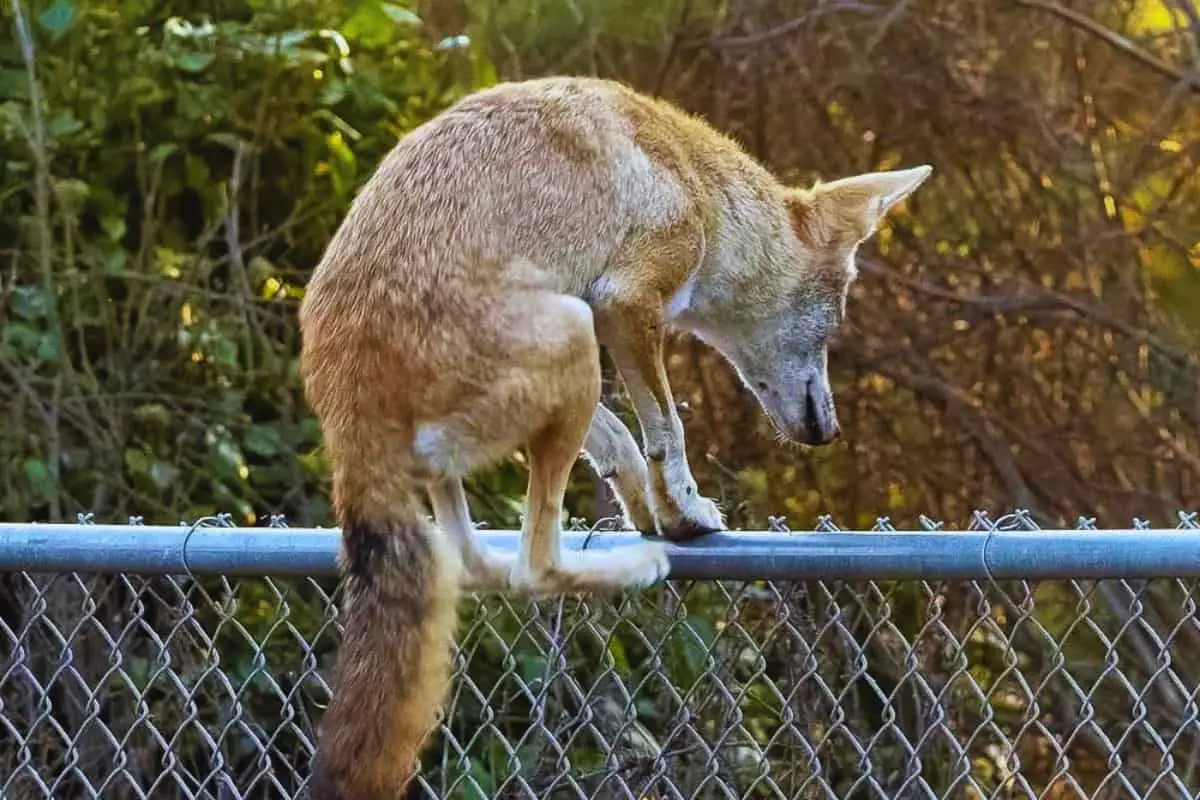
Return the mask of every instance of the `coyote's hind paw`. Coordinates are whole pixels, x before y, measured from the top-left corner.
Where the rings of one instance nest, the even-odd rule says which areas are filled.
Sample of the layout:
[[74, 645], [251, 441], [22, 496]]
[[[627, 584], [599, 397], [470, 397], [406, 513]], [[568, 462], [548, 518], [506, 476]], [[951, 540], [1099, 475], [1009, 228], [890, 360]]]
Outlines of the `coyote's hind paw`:
[[[606, 562], [605, 566], [611, 577], [611, 584], [614, 589], [621, 590], [643, 589], [663, 581], [670, 573], [670, 563], [664, 543], [651, 541], [614, 548], [602, 554], [595, 554]], [[591, 555], [584, 552], [576, 553], [572, 551], [571, 556]]]
[[463, 589], [469, 592], [490, 593], [503, 592], [509, 588], [510, 579], [516, 560], [516, 554], [485, 547], [481, 547], [464, 560]]
[[608, 594], [647, 588], [664, 580], [671, 570], [665, 544], [661, 542], [644, 542], [638, 544], [591, 551], [562, 551], [560, 565], [532, 572], [524, 570], [518, 565], [513, 571], [510, 582], [513, 591], [539, 597], [567, 594]]

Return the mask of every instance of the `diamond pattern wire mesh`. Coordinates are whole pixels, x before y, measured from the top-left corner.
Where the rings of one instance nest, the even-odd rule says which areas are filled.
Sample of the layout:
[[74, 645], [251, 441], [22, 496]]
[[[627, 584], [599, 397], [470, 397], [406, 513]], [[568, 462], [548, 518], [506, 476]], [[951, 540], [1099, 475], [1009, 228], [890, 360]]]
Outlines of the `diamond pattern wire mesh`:
[[[444, 726], [428, 748], [417, 796], [436, 798], [1192, 798], [1200, 785], [1200, 642], [1196, 582], [1171, 579], [1084, 581], [838, 581], [816, 582], [679, 582], [609, 601], [569, 598], [533, 604], [487, 595], [464, 600], [455, 678]], [[0, 635], [7, 649], [0, 677], [0, 798], [301, 797], [338, 634], [336, 580], [14, 573], [0, 579]], [[1020, 513], [996, 524], [976, 513], [972, 528], [1033, 525]], [[1180, 527], [1197, 527], [1195, 515], [1181, 515]]]

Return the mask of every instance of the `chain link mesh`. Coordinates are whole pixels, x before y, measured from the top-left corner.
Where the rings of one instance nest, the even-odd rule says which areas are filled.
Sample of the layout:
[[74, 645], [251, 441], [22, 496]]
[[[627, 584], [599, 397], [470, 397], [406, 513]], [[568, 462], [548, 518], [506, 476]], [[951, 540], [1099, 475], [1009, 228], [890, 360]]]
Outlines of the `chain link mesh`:
[[[1174, 579], [1079, 581], [838, 581], [816, 582], [681, 582], [611, 600], [568, 598], [529, 604], [495, 595], [463, 600], [454, 681], [443, 726], [427, 749], [417, 797], [442, 798], [1191, 798], [1200, 786], [1200, 639], [1195, 582]], [[0, 796], [6, 798], [286, 798], [302, 796], [339, 632], [337, 580], [20, 573], [0, 584], [0, 637], [8, 649], [0, 679]], [[998, 530], [1033, 525], [1020, 513], [994, 523], [977, 513], [971, 527]], [[1197, 528], [1195, 515], [1183, 515], [1179, 527]], [[230, 525], [225, 516], [201, 524]]]

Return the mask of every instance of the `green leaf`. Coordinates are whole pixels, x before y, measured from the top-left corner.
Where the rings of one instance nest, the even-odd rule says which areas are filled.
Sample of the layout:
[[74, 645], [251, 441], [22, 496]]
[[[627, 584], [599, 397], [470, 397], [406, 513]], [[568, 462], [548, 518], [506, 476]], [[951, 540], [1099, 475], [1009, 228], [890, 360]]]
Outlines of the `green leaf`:
[[71, 30], [77, 20], [77, 15], [74, 3], [69, 0], [55, 0], [38, 15], [37, 19], [42, 28], [48, 32], [53, 40], [57, 40]]
[[245, 464], [241, 451], [235, 443], [226, 439], [222, 439], [216, 443], [215, 453], [218, 463], [222, 468], [222, 472], [240, 477]]
[[336, 131], [327, 137], [327, 142], [331, 155], [335, 157], [338, 161], [352, 168], [355, 166], [356, 160], [354, 153], [346, 143], [344, 138], [340, 132]]
[[287, 51], [283, 54], [286, 60], [295, 63], [314, 65], [328, 62], [330, 58], [328, 54], [322, 51], [311, 48], [297, 48]]
[[178, 145], [173, 142], [164, 142], [157, 145], [151, 150], [150, 155], [151, 163], [157, 164], [163, 161], [179, 149]]
[[66, 215], [72, 218], [77, 218], [90, 193], [90, 188], [87, 183], [76, 178], [62, 178], [54, 181], [53, 186], [55, 196], [61, 208]]
[[709, 620], [693, 615], [689, 615], [686, 626], [675, 628], [670, 649], [674, 657], [681, 659], [684, 668], [690, 679], [695, 679], [705, 671], [709, 654], [715, 635], [715, 628]]
[[184, 159], [184, 177], [187, 185], [202, 193], [212, 185], [211, 171], [208, 162], [193, 153], [186, 153]]
[[383, 2], [380, 6], [381, 11], [394, 22], [397, 24], [412, 25], [420, 25], [422, 21], [418, 15], [409, 9], [405, 8], [393, 3]]
[[245, 449], [257, 455], [268, 457], [276, 456], [285, 450], [286, 446], [282, 436], [277, 428], [264, 425], [252, 425], [247, 432], [244, 442]]
[[18, 285], [12, 291], [12, 307], [15, 314], [26, 320], [37, 320], [45, 317], [50, 305], [49, 297], [43, 286], [29, 285]]
[[293, 49], [298, 45], [308, 40], [312, 35], [310, 31], [302, 30], [287, 31], [267, 38], [268, 46], [269, 51]]
[[52, 472], [46, 463], [40, 459], [28, 458], [23, 462], [23, 470], [33, 492], [40, 499], [48, 498], [53, 492], [55, 487], [55, 482]]
[[468, 772], [474, 783], [463, 782], [462, 786], [469, 794], [472, 799], [490, 797], [494, 796], [496, 785], [494, 775], [493, 771], [489, 769], [486, 764], [477, 759], [471, 759]]
[[320, 443], [321, 439], [321, 431], [319, 421], [312, 415], [301, 420], [298, 424], [297, 428], [299, 436], [299, 441], [302, 445], [309, 446], [314, 446]]
[[462, 34], [446, 37], [440, 40], [434, 48], [438, 50], [449, 50], [466, 48], [470, 46], [471, 42], [470, 37]]
[[75, 133], [83, 129], [83, 122], [78, 119], [68, 112], [64, 111], [56, 114], [48, 119], [46, 127], [47, 132], [52, 138], [57, 138]]
[[181, 471], [172, 464], [155, 459], [149, 470], [149, 477], [158, 489], [165, 490], [175, 483]]
[[619, 673], [623, 674], [628, 671], [630, 666], [629, 661], [624, 645], [620, 639], [614, 636], [608, 641], [608, 651], [613, 660], [614, 669]]
[[4, 68], [0, 70], [0, 100], [27, 100], [29, 96], [29, 87], [27, 74], [24, 70]]
[[20, 323], [5, 325], [0, 334], [0, 342], [9, 357], [13, 355], [32, 351], [36, 348], [40, 334], [34, 327]]
[[214, 363], [233, 368], [238, 366], [238, 345], [233, 341], [225, 337], [215, 338], [212, 346], [211, 359]]
[[325, 82], [319, 97], [319, 101], [322, 105], [329, 106], [335, 105], [340, 102], [346, 97], [348, 88], [345, 81], [337, 78], [331, 78]]
[[523, 681], [535, 692], [539, 691], [543, 681], [548, 672], [549, 662], [547, 658], [540, 655], [524, 653], [520, 653], [516, 656]]
[[356, 171], [356, 161], [354, 153], [345, 142], [344, 138], [339, 131], [335, 131], [326, 138], [331, 157], [330, 164], [331, 169], [329, 175], [333, 190], [339, 195], [345, 195], [353, 188]]
[[101, 225], [105, 233], [111, 241], [118, 242], [125, 236], [127, 229], [127, 224], [123, 215], [119, 213], [106, 213], [101, 219]]
[[255, 255], [250, 260], [247, 267], [252, 284], [260, 284], [272, 277], [278, 272], [277, 268], [267, 259], [260, 255]]
[[239, 151], [242, 147], [248, 145], [246, 140], [232, 133], [223, 132], [215, 132], [206, 136], [205, 140], [224, 146], [235, 152]]
[[111, 276], [119, 276], [124, 274], [127, 266], [127, 255], [125, 250], [119, 247], [115, 247], [105, 253], [102, 258], [104, 273]]
[[124, 462], [126, 467], [133, 476], [143, 476], [149, 474], [151, 461], [149, 455], [143, 450], [133, 448], [129, 448], [124, 451]]
[[185, 52], [177, 54], [173, 57], [172, 61], [175, 66], [187, 72], [198, 73], [207, 68], [215, 60], [215, 53], [191, 52]]
[[359, 3], [356, 10], [342, 27], [342, 34], [350, 39], [354, 39], [370, 47], [382, 46], [394, 40], [395, 24], [420, 24], [420, 19], [410, 11], [400, 6], [390, 3], [368, 1]]
[[36, 354], [39, 359], [46, 362], [53, 362], [58, 361], [61, 349], [58, 335], [54, 332], [46, 332], [40, 338]]
[[20, 323], [11, 323], [0, 329], [0, 353], [6, 357], [23, 356], [38, 362], [56, 362], [60, 351], [58, 335], [53, 332], [39, 330], [31, 326]]
[[154, 260], [159, 274], [170, 279], [179, 279], [182, 274], [182, 269], [185, 264], [186, 256], [169, 248], [160, 246], [154, 248]]

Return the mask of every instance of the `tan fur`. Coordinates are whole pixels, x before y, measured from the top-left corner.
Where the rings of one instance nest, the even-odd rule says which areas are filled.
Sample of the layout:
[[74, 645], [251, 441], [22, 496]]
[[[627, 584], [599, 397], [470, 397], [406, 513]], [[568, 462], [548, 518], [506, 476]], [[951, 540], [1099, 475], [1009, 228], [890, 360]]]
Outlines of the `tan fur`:
[[[717, 504], [700, 495], [686, 458], [682, 429], [663, 364], [664, 335], [669, 326], [699, 335], [727, 356], [783, 435], [817, 444], [829, 442], [839, 433], [825, 366], [825, 342], [842, 317], [855, 250], [887, 210], [927, 178], [929, 168], [862, 175], [805, 189], [784, 187], [731, 140], [695, 117], [613, 82], [576, 77], [501, 84], [470, 96], [403, 138], [362, 189], [311, 279], [301, 311], [303, 380], [334, 466], [334, 500], [344, 531], [343, 569], [348, 577], [347, 635], [314, 769], [314, 800], [394, 796], [411, 775], [411, 763], [431, 729], [448, 680], [447, 639], [453, 629], [453, 601], [459, 588], [521, 591], [536, 595], [643, 587], [665, 578], [669, 567], [661, 541], [605, 552], [562, 552], [559, 545], [563, 492], [580, 450], [618, 493], [629, 524], [679, 540], [724, 526]], [[462, 487], [463, 477], [507, 457], [520, 447], [528, 451], [530, 474], [521, 548], [516, 555], [490, 552], [476, 538]], [[611, 351], [638, 413], [643, 453], [617, 417], [600, 406], [599, 342]], [[428, 528], [416, 492], [425, 489], [437, 526]]]

